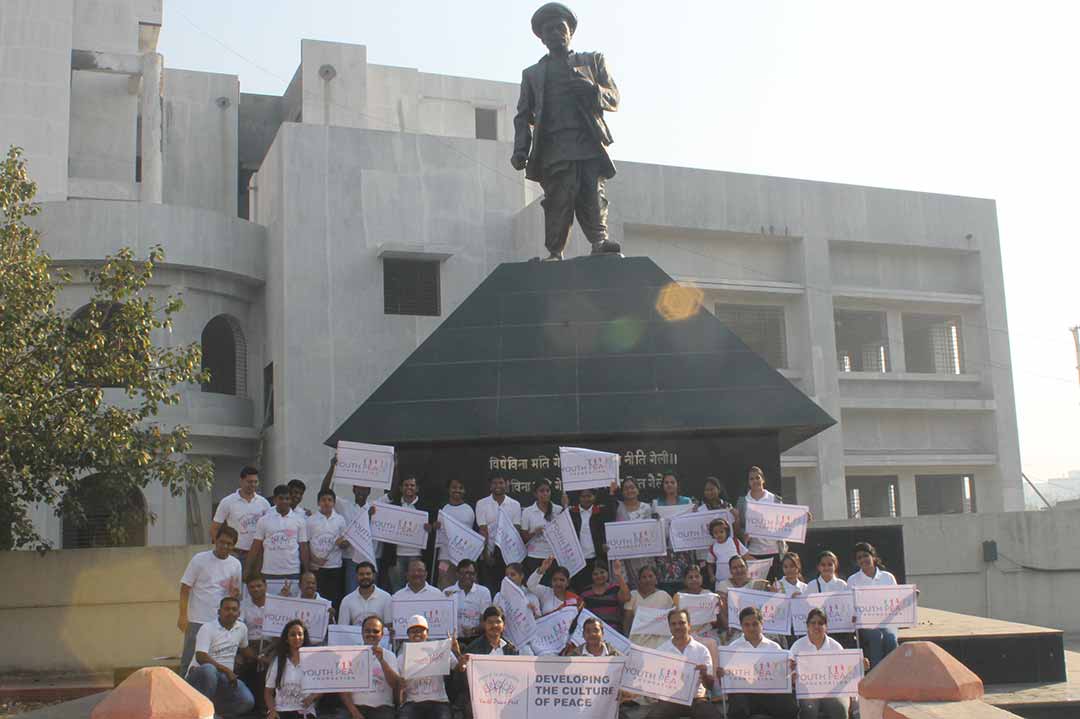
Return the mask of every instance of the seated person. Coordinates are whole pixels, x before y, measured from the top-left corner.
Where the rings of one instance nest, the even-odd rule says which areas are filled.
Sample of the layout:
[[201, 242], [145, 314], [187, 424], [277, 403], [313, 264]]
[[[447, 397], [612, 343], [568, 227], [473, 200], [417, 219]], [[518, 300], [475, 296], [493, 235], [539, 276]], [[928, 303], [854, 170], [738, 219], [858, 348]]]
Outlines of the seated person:
[[203, 624], [198, 631], [195, 642], [195, 655], [186, 673], [186, 678], [191, 686], [214, 702], [215, 714], [225, 717], [231, 717], [249, 713], [254, 706], [254, 697], [246, 685], [240, 681], [234, 671], [236, 657], [239, 652], [247, 660], [254, 660], [254, 652], [248, 647], [247, 628], [239, 619], [239, 602], [235, 597], [226, 596], [220, 600], [217, 620]]
[[342, 693], [340, 697], [352, 719], [394, 719], [394, 694], [402, 684], [397, 669], [397, 659], [391, 651], [381, 646], [385, 632], [382, 620], [375, 614], [364, 619], [362, 627], [364, 644], [372, 647], [373, 658], [371, 687], [366, 691], [350, 693]]
[[[798, 713], [798, 707], [792, 694], [730, 694], [727, 701], [729, 719], [747, 719], [761, 715], [778, 719], [795, 719]], [[750, 606], [740, 610], [739, 617], [742, 635], [728, 645], [729, 649], [750, 651], [767, 649], [781, 652], [785, 651], [779, 644], [763, 635], [763, 616], [757, 607]], [[716, 671], [722, 682], [723, 669]]]

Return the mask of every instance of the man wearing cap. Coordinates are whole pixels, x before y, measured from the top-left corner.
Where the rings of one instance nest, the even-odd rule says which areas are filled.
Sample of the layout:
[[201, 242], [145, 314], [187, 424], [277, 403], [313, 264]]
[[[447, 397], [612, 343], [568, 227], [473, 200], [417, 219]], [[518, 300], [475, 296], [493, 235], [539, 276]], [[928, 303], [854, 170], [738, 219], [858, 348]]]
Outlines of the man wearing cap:
[[[451, 710], [443, 676], [429, 676], [413, 679], [404, 679], [406, 650], [403, 644], [398, 660], [398, 671], [403, 679], [402, 699], [398, 719], [451, 719]], [[428, 638], [428, 620], [422, 615], [413, 615], [408, 619], [407, 636], [407, 643], [426, 642]], [[451, 640], [451, 649], [456, 660], [452, 668], [456, 668], [462, 658], [456, 638]]]
[[541, 6], [532, 17], [532, 30], [550, 51], [538, 63], [524, 70], [517, 111], [514, 119], [515, 137], [511, 165], [518, 170], [525, 170], [527, 179], [540, 183], [544, 190], [545, 242], [551, 260], [561, 260], [575, 215], [595, 254], [620, 252], [620, 246], [608, 239], [605, 181], [616, 173], [605, 147], [613, 141], [602, 112], [618, 110], [619, 92], [600, 53], [570, 51], [569, 44], [577, 25], [577, 18], [568, 7], [554, 2]]

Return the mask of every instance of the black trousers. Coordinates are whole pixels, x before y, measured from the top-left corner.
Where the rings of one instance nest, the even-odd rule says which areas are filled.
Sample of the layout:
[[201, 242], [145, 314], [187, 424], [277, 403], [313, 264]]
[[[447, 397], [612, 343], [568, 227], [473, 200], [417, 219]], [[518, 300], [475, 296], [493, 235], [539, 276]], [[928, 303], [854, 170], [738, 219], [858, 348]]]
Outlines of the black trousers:
[[542, 204], [545, 212], [545, 246], [552, 255], [562, 254], [567, 244], [575, 214], [582, 231], [593, 246], [608, 239], [607, 217], [608, 213], [608, 203], [605, 190], [604, 163], [599, 157], [590, 159], [562, 161], [545, 168], [541, 184], [545, 194]]
[[481, 583], [488, 588], [493, 597], [499, 590], [502, 580], [505, 576], [505, 570], [506, 566], [501, 553], [496, 547], [488, 558], [483, 558], [478, 562], [479, 570], [479, 575]]
[[727, 696], [728, 714], [728, 719], [745, 719], [759, 715], [763, 715], [776, 719], [795, 719], [798, 713], [798, 707], [793, 694], [731, 694]]
[[331, 601], [335, 612], [339, 609], [340, 604], [344, 591], [344, 576], [342, 567], [335, 568], [320, 568], [316, 571], [317, 587], [318, 593], [323, 597]]

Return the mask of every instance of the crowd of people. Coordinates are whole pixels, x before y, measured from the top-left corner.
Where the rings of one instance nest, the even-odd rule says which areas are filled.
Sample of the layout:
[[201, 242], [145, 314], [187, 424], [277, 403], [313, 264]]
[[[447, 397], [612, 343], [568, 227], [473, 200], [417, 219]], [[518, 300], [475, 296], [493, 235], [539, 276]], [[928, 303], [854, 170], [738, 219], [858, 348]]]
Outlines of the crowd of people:
[[[680, 494], [678, 478], [666, 473], [659, 498], [646, 502], [635, 479], [627, 478], [605, 490], [583, 490], [554, 502], [552, 483], [542, 479], [534, 485], [534, 503], [525, 508], [507, 493], [507, 479], [496, 475], [489, 480], [489, 494], [469, 505], [464, 482], [454, 478], [446, 484], [447, 503], [439, 508], [423, 502], [415, 476], [396, 482], [391, 492], [373, 499], [369, 488], [354, 486], [342, 497], [332, 487], [334, 460], [320, 486], [316, 512], [301, 507], [306, 487], [299, 479], [273, 488], [272, 503], [258, 495], [258, 469], [244, 467], [238, 489], [219, 503], [210, 529], [212, 549], [194, 555], [181, 580], [178, 627], [184, 636], [181, 666], [190, 684], [214, 701], [218, 715], [233, 716], [256, 710], [272, 719], [292, 719], [316, 713], [316, 696], [302, 693], [299, 649], [327, 639], [310, 635], [304, 621], [290, 621], [276, 637], [263, 634], [263, 614], [269, 594], [321, 601], [334, 624], [360, 627], [365, 644], [372, 646], [375, 660], [371, 689], [339, 698], [353, 719], [450, 719], [452, 712], [470, 716], [465, 670], [470, 655], [533, 654], [528, 642], [516, 647], [507, 637], [507, 602], [499, 590], [505, 577], [519, 587], [536, 619], [571, 606], [596, 615], [583, 621], [581, 646], [568, 642], [561, 654], [603, 656], [618, 654], [604, 633], [620, 632], [634, 644], [684, 656], [698, 667], [702, 679], [692, 706], [625, 696], [625, 700], [649, 703], [648, 717], [718, 717], [721, 701], [730, 717], [848, 717], [849, 707], [838, 700], [796, 701], [794, 695], [724, 695], [718, 648], [773, 647], [789, 651], [794, 664], [802, 653], [859, 646], [869, 669], [896, 646], [896, 635], [888, 629], [859, 630], [857, 634], [828, 636], [825, 613], [811, 610], [805, 636], [764, 636], [760, 610], [744, 608], [735, 627], [728, 622], [727, 594], [734, 587], [796, 595], [834, 592], [867, 585], [897, 583], [869, 543], [856, 544], [850, 556], [858, 570], [846, 580], [840, 578], [841, 560], [832, 550], [819, 553], [814, 577], [804, 577], [801, 557], [782, 542], [748, 535], [744, 521], [747, 503], [782, 501], [765, 487], [764, 472], [750, 467], [746, 495], [731, 503], [719, 479], [706, 478], [700, 500]], [[711, 548], [622, 561], [608, 558], [604, 529], [606, 522], [653, 518], [664, 507], [681, 506], [688, 511], [729, 510], [729, 517], [710, 521]], [[427, 641], [428, 618], [413, 615], [401, 636], [395, 636], [393, 614], [395, 598], [454, 598], [457, 632], [452, 643], [457, 669], [447, 678], [402, 679], [399, 650], [403, 642]], [[393, 504], [427, 512], [430, 541], [426, 550], [388, 544], [375, 545], [376, 562], [366, 561], [343, 535], [357, 512], [377, 513], [380, 505]], [[560, 512], [569, 512], [588, 566], [574, 575], [557, 565], [543, 530]], [[480, 558], [452, 564], [437, 540], [439, 510], [487, 538]], [[519, 530], [527, 555], [523, 562], [505, 562], [493, 532], [501, 513]], [[666, 610], [670, 637], [634, 632], [634, 614], [643, 608]], [[711, 595], [715, 609], [705, 621], [678, 605], [689, 595]], [[771, 561], [766, 578], [750, 578], [749, 560]]]

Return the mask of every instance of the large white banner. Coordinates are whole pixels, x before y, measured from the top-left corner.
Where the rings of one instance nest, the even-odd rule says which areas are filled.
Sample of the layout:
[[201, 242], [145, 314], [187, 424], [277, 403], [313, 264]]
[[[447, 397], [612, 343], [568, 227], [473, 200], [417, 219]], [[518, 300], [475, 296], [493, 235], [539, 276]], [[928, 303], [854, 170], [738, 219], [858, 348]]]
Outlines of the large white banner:
[[302, 689], [304, 693], [333, 693], [347, 691], [365, 691], [370, 688], [372, 671], [371, 667], [372, 655], [370, 647], [302, 647], [300, 651], [300, 667], [303, 674], [302, 681]]
[[402, 644], [403, 658], [403, 668], [402, 675], [404, 679], [409, 680], [432, 676], [448, 676], [456, 661], [451, 648], [451, 639], [443, 639], [435, 641], [416, 642], [406, 641]]
[[695, 506], [690, 503], [685, 504], [669, 505], [663, 506], [654, 504], [654, 511], [660, 519], [667, 521], [671, 519], [693, 511]]
[[684, 551], [708, 549], [714, 541], [707, 527], [713, 520], [722, 518], [728, 521], [729, 527], [734, 527], [734, 515], [730, 510], [726, 509], [713, 510], [685, 513], [673, 518], [669, 522], [669, 539], [673, 551]]
[[783, 540], [798, 543], [805, 543], [805, 536], [809, 519], [809, 510], [807, 506], [748, 501], [745, 504], [745, 531], [749, 536], [761, 539]]
[[612, 482], [618, 482], [619, 476], [620, 457], [618, 454], [574, 447], [559, 447], [562, 485], [563, 492], [602, 487], [609, 487]]
[[750, 693], [773, 694], [783, 694], [792, 692], [790, 661], [790, 655], [785, 650], [735, 650], [719, 647], [717, 653], [719, 667], [725, 671], [720, 679], [723, 692], [729, 694]]
[[631, 647], [630, 640], [601, 619], [588, 609], [583, 609], [579, 615], [577, 625], [569, 640], [579, 647], [585, 645], [584, 634], [584, 624], [586, 620], [591, 618], [600, 621], [603, 628], [603, 639], [610, 644], [613, 649], [623, 655], [627, 655]]
[[370, 518], [371, 533], [374, 540], [421, 549], [427, 548], [428, 532], [423, 526], [430, 520], [427, 512], [399, 506], [381, 503], [375, 506], [375, 512]]
[[534, 653], [539, 656], [560, 654], [565, 648], [570, 636], [570, 629], [578, 615], [578, 609], [574, 607], [565, 607], [556, 611], [543, 616], [535, 621], [536, 630], [530, 641], [530, 645]]
[[859, 682], [863, 676], [863, 655], [861, 649], [813, 652], [800, 654], [795, 657], [796, 665], [795, 691], [798, 699], [814, 699], [832, 697], [840, 698], [857, 696]]
[[263, 631], [265, 636], [274, 638], [278, 637], [286, 624], [293, 619], [299, 619], [303, 621], [312, 640], [321, 641], [326, 635], [329, 617], [328, 609], [329, 603], [323, 600], [273, 595], [267, 594], [263, 617]]
[[433, 638], [444, 638], [453, 636], [456, 630], [456, 604], [453, 598], [446, 597], [440, 598], [392, 598], [392, 613], [395, 639], [407, 637], [408, 619], [415, 615], [426, 616], [429, 626], [428, 637]]
[[337, 447], [337, 461], [334, 468], [333, 481], [342, 484], [370, 487], [374, 490], [389, 491], [393, 474], [394, 460], [394, 448], [389, 446], [339, 441]]
[[[523, 562], [527, 554], [527, 550], [519, 531], [507, 514], [500, 509], [498, 513], [498, 517], [494, 528], [495, 544], [500, 550], [505, 564]], [[489, 532], [493, 530], [490, 526]]]
[[818, 608], [825, 612], [828, 619], [828, 629], [830, 633], [846, 633], [855, 631], [855, 600], [853, 591], [843, 591], [828, 593], [806, 594], [790, 598], [789, 603], [793, 634], [802, 635], [807, 634], [806, 617], [811, 609]]
[[448, 514], [440, 510], [438, 515], [441, 526], [439, 533], [445, 541], [446, 556], [455, 566], [464, 559], [475, 561], [479, 558], [484, 548], [485, 539], [482, 535], [461, 523]]
[[499, 603], [506, 615], [505, 630], [511, 642], [520, 647], [529, 642], [536, 632], [536, 621], [522, 588], [514, 584], [509, 578], [504, 577], [500, 586]]
[[634, 693], [687, 706], [691, 705], [700, 683], [700, 673], [695, 665], [678, 655], [670, 654], [639, 646], [634, 644], [627, 658], [622, 680], [622, 689]]
[[786, 635], [790, 629], [790, 607], [788, 599], [784, 593], [778, 593], [746, 589], [730, 588], [727, 592], [728, 620], [729, 627], [736, 628], [740, 626], [739, 612], [747, 606], [756, 606], [761, 610], [764, 620], [763, 624], [765, 633]]
[[578, 534], [574, 529], [569, 511], [564, 511], [547, 523], [543, 531], [543, 536], [549, 543], [558, 565], [566, 568], [572, 577], [585, 568], [586, 562]]
[[631, 635], [671, 636], [667, 616], [670, 609], [661, 609], [638, 606], [635, 611], [631, 629]]
[[903, 627], [917, 626], [917, 601], [915, 585], [881, 585], [854, 588], [855, 614], [858, 628]]
[[666, 552], [662, 520], [629, 520], [627, 521], [608, 522], [604, 525], [609, 559], [621, 559], [644, 558], [664, 556]]
[[470, 655], [467, 672], [474, 719], [549, 719], [553, 716], [583, 719], [603, 719], [617, 716], [620, 684], [626, 659], [622, 657], [543, 657]]
[[678, 592], [676, 602], [678, 607], [689, 612], [691, 626], [699, 626], [705, 624], [710, 624], [718, 618], [719, 597], [714, 593], [693, 594]]
[[352, 520], [347, 526], [343, 535], [349, 542], [354, 552], [353, 560], [357, 563], [365, 561], [377, 566], [374, 547], [374, 542], [372, 536], [368, 506], [366, 504], [356, 512]]

